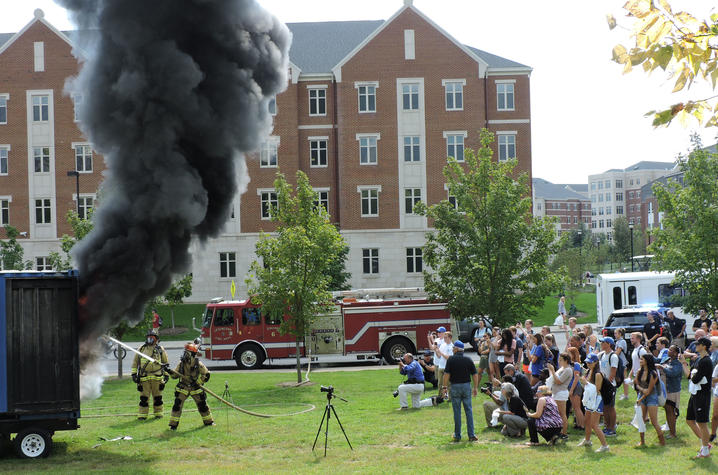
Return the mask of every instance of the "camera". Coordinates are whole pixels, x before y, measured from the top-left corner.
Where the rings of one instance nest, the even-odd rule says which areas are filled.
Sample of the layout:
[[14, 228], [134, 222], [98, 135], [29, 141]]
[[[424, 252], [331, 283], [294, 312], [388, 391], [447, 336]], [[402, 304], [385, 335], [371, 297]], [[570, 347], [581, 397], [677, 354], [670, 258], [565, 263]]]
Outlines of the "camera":
[[399, 394], [399, 391], [397, 390], [395, 390], [392, 394], [395, 399]]
[[326, 392], [331, 394], [334, 390], [333, 386], [327, 386], [329, 387], [323, 386], [320, 387], [320, 392]]

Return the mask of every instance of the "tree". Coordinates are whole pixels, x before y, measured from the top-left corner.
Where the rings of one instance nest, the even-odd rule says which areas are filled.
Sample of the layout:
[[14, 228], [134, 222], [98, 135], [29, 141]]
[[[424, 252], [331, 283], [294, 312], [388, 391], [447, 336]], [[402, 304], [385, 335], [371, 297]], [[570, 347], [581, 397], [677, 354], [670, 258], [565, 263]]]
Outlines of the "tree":
[[165, 293], [164, 298], [170, 308], [171, 316], [171, 324], [172, 328], [175, 328], [174, 309], [176, 305], [183, 303], [183, 299], [192, 295], [192, 284], [193, 276], [191, 273], [186, 275], [179, 280], [175, 281], [167, 292]]
[[688, 312], [696, 312], [702, 305], [718, 309], [718, 187], [715, 180], [718, 175], [718, 155], [696, 147], [687, 160], [679, 162], [679, 166], [683, 173], [683, 186], [670, 179], [667, 184], [653, 184], [653, 192], [657, 199], [659, 208], [663, 212], [662, 229], [654, 229], [655, 240], [649, 247], [650, 251], [655, 254], [654, 265], [661, 269], [676, 272], [675, 283], [683, 288], [687, 295], [679, 301]]
[[334, 260], [329, 263], [328, 274], [330, 278], [329, 290], [334, 291], [349, 290], [350, 288], [349, 280], [352, 274], [346, 271], [346, 262], [348, 258], [349, 247], [345, 246], [340, 252]]
[[301, 382], [300, 346], [307, 331], [314, 319], [334, 308], [330, 287], [333, 279], [331, 273], [336, 263], [346, 252], [347, 246], [323, 206], [317, 205], [318, 195], [312, 188], [306, 175], [299, 170], [296, 175], [297, 182], [295, 194], [282, 174], [278, 173], [274, 185], [277, 195], [277, 205], [270, 209], [271, 220], [279, 225], [273, 235], [262, 233], [256, 246], [256, 253], [259, 259], [252, 262], [246, 283], [253, 302], [262, 306], [262, 313], [282, 322], [280, 329], [281, 334], [292, 334], [296, 339], [296, 355], [297, 383]]
[[[644, 72], [651, 72], [659, 67], [675, 80], [673, 92], [689, 88], [697, 80], [710, 81], [714, 91], [718, 80], [718, 46], [715, 40], [718, 35], [718, 13], [712, 14], [709, 20], [701, 20], [684, 11], [673, 13], [670, 4], [667, 0], [629, 0], [624, 6], [629, 16], [635, 18], [632, 36], [634, 43], [629, 49], [621, 45], [616, 45], [613, 49], [613, 60], [624, 65], [624, 74], [630, 72], [635, 66], [642, 65]], [[701, 124], [707, 126], [718, 126], [718, 94], [709, 97], [677, 103], [666, 109], [651, 111], [645, 115], [653, 117], [653, 126], [669, 125], [675, 117], [685, 126], [691, 116]], [[608, 20], [609, 26], [612, 30], [617, 24], [615, 18], [609, 15]]]
[[[619, 262], [623, 262], [630, 261], [631, 257], [631, 233], [628, 220], [624, 217], [620, 216], [613, 221], [613, 237], [615, 258]], [[636, 230], [634, 225], [634, 240], [635, 240]], [[635, 242], [634, 243], [634, 252], [635, 250]]]
[[7, 236], [7, 240], [0, 240], [0, 269], [9, 270], [24, 270], [32, 268], [32, 261], [24, 261], [24, 250], [16, 238], [21, 234], [15, 227], [8, 225], [4, 226]]
[[528, 176], [525, 172], [514, 178], [515, 160], [503, 163], [493, 161], [490, 146], [494, 139], [493, 134], [484, 128], [480, 133], [480, 147], [477, 152], [467, 148], [463, 165], [451, 157], [443, 172], [451, 195], [455, 197], [458, 209], [446, 200], [427, 208], [422, 202], [418, 207], [418, 212], [430, 218], [434, 224], [435, 231], [427, 233], [424, 257], [429, 268], [424, 272], [425, 286], [431, 297], [446, 301], [453, 316], [460, 319], [478, 315], [488, 315], [496, 325], [502, 326], [523, 318], [542, 304], [545, 296], [559, 288], [562, 278], [549, 270], [549, 259], [557, 250], [555, 220], [535, 218], [531, 212], [531, 195], [528, 185]]

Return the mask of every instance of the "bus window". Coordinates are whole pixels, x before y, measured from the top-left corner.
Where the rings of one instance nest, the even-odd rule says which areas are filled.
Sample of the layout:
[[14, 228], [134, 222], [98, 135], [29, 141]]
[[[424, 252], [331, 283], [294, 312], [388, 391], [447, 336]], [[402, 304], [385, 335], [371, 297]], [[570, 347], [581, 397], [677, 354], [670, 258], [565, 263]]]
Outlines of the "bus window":
[[621, 287], [614, 287], [613, 290], [613, 295], [614, 309], [617, 310], [622, 308], [622, 291]]
[[220, 308], [215, 311], [214, 326], [230, 326], [234, 325], [234, 313], [233, 309], [229, 308]]
[[242, 308], [242, 324], [245, 326], [256, 326], [261, 324], [260, 312], [260, 308]]
[[629, 286], [628, 289], [627, 295], [628, 305], [637, 305], [637, 294], [636, 287], [634, 286]]

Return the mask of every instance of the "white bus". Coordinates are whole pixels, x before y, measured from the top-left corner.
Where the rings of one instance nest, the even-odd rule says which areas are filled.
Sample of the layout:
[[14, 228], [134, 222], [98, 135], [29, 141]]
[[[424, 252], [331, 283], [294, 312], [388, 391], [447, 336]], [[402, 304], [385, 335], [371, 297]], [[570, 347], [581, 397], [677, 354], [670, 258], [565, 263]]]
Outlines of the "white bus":
[[599, 274], [596, 280], [597, 317], [599, 325], [603, 326], [612, 312], [626, 307], [641, 306], [670, 307], [677, 318], [686, 318], [681, 307], [669, 304], [669, 297], [675, 294], [682, 295], [683, 289], [672, 284], [675, 276], [674, 272], [663, 272], [646, 271], [638, 272]]

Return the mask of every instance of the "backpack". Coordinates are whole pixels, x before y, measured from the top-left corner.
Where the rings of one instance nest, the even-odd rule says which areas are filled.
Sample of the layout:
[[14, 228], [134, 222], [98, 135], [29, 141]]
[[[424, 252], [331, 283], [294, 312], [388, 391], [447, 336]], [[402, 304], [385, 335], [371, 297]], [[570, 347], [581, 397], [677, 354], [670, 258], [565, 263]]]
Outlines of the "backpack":
[[625, 366], [621, 358], [612, 351], [609, 356], [609, 368], [610, 366], [611, 357], [614, 355], [618, 358], [618, 364], [615, 377], [616, 387], [619, 388], [623, 384], [625, 377]]

